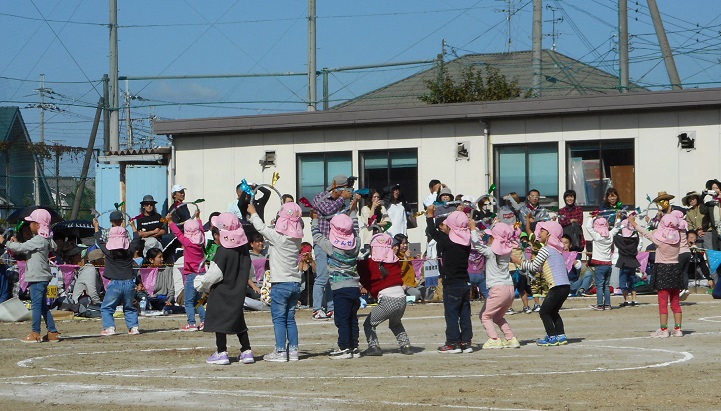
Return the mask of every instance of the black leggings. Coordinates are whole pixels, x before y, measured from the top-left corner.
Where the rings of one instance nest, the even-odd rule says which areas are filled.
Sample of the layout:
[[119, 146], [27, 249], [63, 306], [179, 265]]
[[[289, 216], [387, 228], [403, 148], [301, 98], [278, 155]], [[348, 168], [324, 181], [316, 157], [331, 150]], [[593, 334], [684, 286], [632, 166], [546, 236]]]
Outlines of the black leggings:
[[[216, 333], [216, 344], [218, 353], [223, 352], [227, 352], [227, 334], [223, 333]], [[247, 331], [237, 334], [241, 347], [241, 352], [251, 350], [251, 348]]]
[[570, 290], [570, 285], [564, 285], [551, 288], [548, 292], [541, 306], [539, 313], [544, 325], [547, 336], [557, 336], [565, 333], [563, 321], [559, 313], [562, 306], [569, 294]]
[[689, 252], [686, 252], [679, 254], [678, 259], [680, 267], [681, 272], [683, 276], [683, 285], [684, 283], [683, 289], [687, 289], [689, 282], [689, 267], [691, 266], [691, 262], [692, 254]]

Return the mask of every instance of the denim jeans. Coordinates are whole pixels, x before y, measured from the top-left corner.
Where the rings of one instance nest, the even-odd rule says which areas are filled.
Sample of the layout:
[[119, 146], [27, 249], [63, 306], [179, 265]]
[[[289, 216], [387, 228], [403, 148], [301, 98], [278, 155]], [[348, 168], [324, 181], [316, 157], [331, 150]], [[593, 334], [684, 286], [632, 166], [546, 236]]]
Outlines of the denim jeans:
[[313, 311], [317, 311], [323, 309], [323, 302], [325, 301], [326, 307], [326, 311], [334, 311], [333, 291], [330, 286], [330, 279], [328, 271], [328, 254], [317, 245], [314, 249], [316, 264], [316, 275], [313, 287]]
[[9, 277], [7, 273], [7, 268], [4, 264], [0, 266], [0, 303], [5, 301], [12, 297], [12, 282]]
[[624, 267], [620, 269], [619, 278], [619, 288], [623, 290], [634, 291], [635, 289], [636, 276], [635, 273], [635, 268]]
[[584, 270], [581, 274], [577, 280], [573, 282], [570, 286], [570, 293], [573, 295], [578, 295], [578, 290], [582, 289], [587, 292], [589, 290], [591, 282], [593, 279], [593, 273], [589, 270]]
[[31, 297], [32, 315], [32, 331], [39, 334], [41, 330], [41, 317], [45, 319], [46, 326], [49, 332], [57, 332], [56, 326], [52, 314], [49, 310], [46, 295], [49, 281], [43, 281], [41, 282], [33, 282], [29, 283], [29, 289]]
[[470, 281], [472, 287], [477, 286], [481, 295], [486, 299], [487, 299], [489, 295], [489, 291], [486, 285], [486, 275], [484, 271], [483, 273], [473, 274], [469, 274]]
[[444, 314], [446, 323], [446, 344], [453, 345], [461, 342], [470, 343], [473, 335], [472, 330], [470, 296], [470, 284], [465, 282], [444, 284], [443, 291]]
[[597, 299], [597, 305], [604, 305], [611, 306], [611, 301], [610, 290], [609, 286], [612, 269], [612, 265], [599, 265], [595, 267], [595, 280]]
[[352, 349], [358, 347], [359, 333], [359, 327], [357, 313], [360, 306], [360, 288], [356, 287], [347, 287], [333, 290], [333, 297], [335, 304], [334, 316], [333, 316], [335, 324], [338, 329], [338, 347], [341, 349]]
[[278, 283], [272, 283], [271, 293], [271, 304], [270, 306], [275, 335], [275, 349], [280, 352], [286, 350], [286, 338], [289, 350], [297, 350], [299, 345], [298, 340], [298, 331], [295, 316], [296, 307], [301, 293], [299, 282], [282, 282]]
[[[196, 310], [195, 306], [198, 301], [200, 296], [194, 287], [194, 280], [198, 274], [192, 273], [187, 275], [184, 290], [184, 303], [188, 324], [195, 325], [195, 316]], [[197, 308], [197, 312], [200, 318], [201, 323], [205, 321], [206, 312], [204, 307], [202, 305]]]
[[101, 306], [101, 313], [103, 328], [115, 327], [115, 323], [113, 315], [117, 306], [122, 302], [123, 304], [125, 321], [128, 328], [138, 327], [138, 313], [137, 309], [134, 305], [135, 287], [135, 280], [130, 279], [128, 280], [112, 280], [108, 283], [105, 297]]

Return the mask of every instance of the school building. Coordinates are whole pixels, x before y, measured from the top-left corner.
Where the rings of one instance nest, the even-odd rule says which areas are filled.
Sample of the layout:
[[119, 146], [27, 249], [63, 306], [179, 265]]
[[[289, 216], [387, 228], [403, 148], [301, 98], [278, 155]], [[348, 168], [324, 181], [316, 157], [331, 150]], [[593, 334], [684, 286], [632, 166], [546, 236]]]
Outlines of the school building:
[[[617, 188], [622, 202], [645, 208], [659, 190], [676, 195], [676, 205], [687, 191], [702, 190], [706, 180], [721, 177], [721, 89], [695, 89], [690, 90], [603, 95], [555, 96], [533, 99], [374, 109], [335, 110], [286, 114], [192, 119], [155, 122], [154, 133], [172, 137], [173, 149], [169, 183], [187, 186], [187, 199], [204, 198], [204, 215], [216, 210], [224, 211], [235, 198], [235, 187], [242, 179], [257, 183], [270, 183], [274, 172], [281, 174], [275, 187], [281, 192], [311, 199], [337, 174], [358, 175], [356, 188], [369, 187], [378, 189], [396, 182], [415, 209], [428, 193], [428, 181], [438, 178], [454, 192], [479, 197], [495, 183], [499, 197], [515, 190], [522, 198], [529, 189], [539, 189], [545, 204], [557, 208], [561, 194], [569, 187], [578, 191], [578, 202], [595, 210], [609, 184]], [[419, 228], [408, 230], [411, 242], [425, 244], [424, 223], [419, 217]], [[265, 213], [271, 217], [281, 204], [274, 194]]]

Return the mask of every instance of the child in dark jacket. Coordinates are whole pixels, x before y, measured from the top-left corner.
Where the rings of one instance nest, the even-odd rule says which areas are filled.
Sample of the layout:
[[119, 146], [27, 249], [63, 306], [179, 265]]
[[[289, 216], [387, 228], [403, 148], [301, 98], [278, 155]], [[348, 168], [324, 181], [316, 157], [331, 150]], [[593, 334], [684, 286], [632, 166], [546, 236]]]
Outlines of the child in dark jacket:
[[389, 327], [396, 337], [402, 353], [407, 355], [412, 354], [410, 343], [403, 325], [401, 321], [406, 307], [406, 297], [403, 288], [403, 280], [400, 261], [393, 251], [393, 239], [389, 234], [381, 233], [373, 236], [370, 241], [371, 253], [369, 258], [358, 261], [358, 271], [362, 285], [373, 297], [378, 303], [367, 317], [364, 323], [364, 330], [368, 344], [368, 349], [363, 352], [364, 356], [378, 356], [382, 355], [375, 328], [384, 321], [389, 319]]
[[429, 206], [426, 211], [427, 219], [426, 234], [437, 242], [437, 248], [441, 261], [439, 262], [440, 276], [443, 282], [443, 293], [444, 313], [446, 324], [446, 343], [437, 350], [442, 353], [451, 353], [472, 352], [471, 341], [473, 336], [472, 331], [470, 299], [470, 281], [468, 273], [468, 263], [471, 247], [471, 235], [468, 226], [469, 219], [465, 213], [458, 211], [452, 212], [437, 228], [434, 220], [435, 206]]

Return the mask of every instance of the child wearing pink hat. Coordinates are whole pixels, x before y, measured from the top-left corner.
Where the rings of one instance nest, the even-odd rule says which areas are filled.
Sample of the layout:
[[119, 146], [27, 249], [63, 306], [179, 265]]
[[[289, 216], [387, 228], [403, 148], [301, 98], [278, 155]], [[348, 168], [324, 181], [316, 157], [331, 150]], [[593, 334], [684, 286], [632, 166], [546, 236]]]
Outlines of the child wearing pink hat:
[[533, 272], [540, 272], [544, 279], [549, 284], [549, 290], [541, 306], [539, 313], [547, 335], [536, 342], [538, 346], [552, 346], [563, 345], [568, 343], [564, 328], [564, 324], [559, 312], [570, 291], [570, 283], [565, 260], [563, 256], [564, 247], [562, 242], [563, 230], [560, 224], [555, 221], [545, 221], [537, 223], [534, 234], [543, 245], [532, 261], [523, 261], [515, 255], [511, 255], [511, 261], [520, 266], [522, 270]]
[[597, 292], [597, 304], [589, 307], [596, 311], [611, 310], [610, 279], [612, 271], [612, 256], [613, 238], [620, 230], [620, 214], [614, 219], [616, 223], [613, 228], [609, 230], [609, 220], [603, 217], [589, 218], [586, 223], [586, 227], [590, 235], [593, 242], [593, 248], [592, 257], [590, 263], [594, 268], [594, 280]]
[[[679, 232], [680, 221], [674, 214], [666, 214], [661, 218], [657, 229], [651, 232], [637, 224], [634, 215], [628, 218], [629, 223], [642, 235], [657, 245], [656, 256], [651, 279], [651, 287], [658, 290], [660, 328], [650, 335], [654, 338], [665, 338], [671, 335], [675, 337], [683, 337], [682, 326], [682, 312], [679, 295], [684, 286], [682, 274], [679, 269], [679, 255], [681, 244], [681, 238]], [[674, 331], [670, 333], [667, 325], [668, 321], [668, 309], [669, 299], [675, 322]]]
[[[184, 304], [188, 322], [180, 331], [203, 331], [206, 314], [205, 308], [202, 304], [196, 308], [200, 295], [194, 288], [194, 281], [197, 276], [205, 273], [205, 256], [204, 252], [205, 238], [202, 222], [199, 217], [201, 211], [197, 210], [193, 219], [189, 220], [183, 223], [183, 232], [172, 219], [170, 212], [165, 218], [169, 223], [169, 228], [183, 247], [184, 264], [182, 273], [184, 278]], [[196, 326], [195, 315], [197, 310], [200, 320], [200, 324]]]
[[135, 305], [135, 289], [136, 273], [133, 266], [134, 251], [138, 246], [140, 238], [133, 222], [131, 220], [131, 226], [134, 232], [132, 243], [128, 240], [126, 227], [120, 226], [113, 226], [109, 231], [107, 241], [103, 239], [97, 219], [93, 219], [96, 243], [105, 256], [105, 268], [102, 275], [111, 281], [106, 285], [106, 293], [101, 306], [101, 314], [103, 329], [101, 336], [111, 336], [116, 334], [115, 322], [113, 315], [118, 305], [123, 304], [124, 316], [129, 335], [139, 334], [138, 310]]
[[400, 262], [393, 249], [393, 239], [389, 234], [380, 233], [374, 235], [369, 242], [371, 250], [369, 258], [358, 261], [358, 270], [361, 284], [378, 302], [367, 317], [364, 323], [364, 331], [368, 345], [367, 349], [363, 352], [363, 356], [381, 356], [383, 352], [380, 348], [376, 331], [376, 327], [386, 320], [389, 320], [389, 328], [396, 337], [401, 353], [408, 355], [412, 354], [409, 338], [401, 321], [406, 308], [406, 297], [403, 287], [403, 277]]
[[360, 284], [356, 266], [360, 246], [358, 238], [357, 198], [350, 202], [351, 215], [337, 214], [330, 221], [330, 230], [327, 239], [320, 230], [318, 216], [315, 210], [311, 212], [311, 229], [315, 246], [321, 248], [327, 255], [328, 272], [333, 293], [334, 311], [333, 319], [338, 330], [338, 348], [329, 354], [331, 359], [350, 359], [361, 356], [358, 349], [359, 330], [357, 312], [360, 307]]
[[[195, 285], [196, 289], [209, 287], [209, 293], [206, 306], [206, 318], [203, 331], [215, 333], [217, 351], [206, 360], [207, 364], [224, 365], [230, 365], [230, 360], [227, 350], [227, 334], [236, 334], [241, 346], [238, 360], [246, 364], [251, 364], [255, 362], [248, 334], [248, 328], [245, 321], [243, 305], [251, 269], [251, 263], [248, 245], [248, 240], [239, 220], [235, 213], [225, 212], [211, 218], [212, 231], [214, 239], [219, 246], [206, 274], [196, 278]], [[219, 277], [219, 282], [210, 285], [211, 279]]]
[[[482, 349], [520, 348], [520, 344], [510, 326], [504, 317], [507, 311], [512, 305], [515, 293], [513, 280], [509, 271], [509, 264], [512, 251], [519, 246], [520, 231], [505, 223], [498, 222], [490, 229], [485, 230], [485, 234], [490, 235], [490, 246], [484, 245], [480, 239], [474, 220], [469, 223], [473, 246], [486, 258], [486, 285], [489, 290], [489, 295], [484, 304], [479, 316], [489, 338], [483, 345]], [[504, 335], [505, 339], [500, 339], [495, 324], [499, 327]]]
[[[9, 250], [28, 254], [27, 265], [25, 277], [30, 291], [32, 308], [32, 328], [30, 333], [20, 341], [27, 343], [35, 343], [43, 341], [59, 342], [59, 334], [48, 306], [46, 296], [48, 285], [52, 277], [49, 264], [49, 253], [58, 247], [52, 239], [52, 234], [50, 230], [51, 216], [47, 210], [38, 208], [25, 218], [23, 223], [28, 222], [33, 235], [31, 239], [22, 243], [16, 242], [14, 237], [8, 241], [0, 235], [0, 242]], [[41, 318], [44, 318], [48, 332], [45, 336], [41, 337]]]
[[301, 273], [298, 266], [298, 255], [300, 251], [303, 234], [303, 227], [301, 219], [302, 211], [296, 203], [292, 202], [284, 203], [277, 217], [274, 229], [267, 227], [257, 212], [255, 207], [251, 201], [247, 208], [252, 225], [265, 239], [269, 244], [270, 282], [272, 286], [270, 292], [271, 302], [270, 306], [275, 334], [275, 350], [262, 358], [266, 361], [276, 362], [299, 361], [298, 351], [299, 349], [298, 332], [295, 316], [296, 307], [301, 293]]
[[439, 266], [443, 287], [444, 316], [446, 323], [446, 340], [444, 345], [438, 348], [439, 353], [469, 353], [473, 351], [471, 344], [473, 335], [472, 330], [470, 299], [470, 280], [468, 272], [468, 264], [471, 247], [471, 234], [468, 227], [469, 221], [468, 216], [460, 211], [451, 212], [436, 228], [435, 213], [435, 208], [432, 204], [426, 209], [427, 223], [426, 234], [437, 242], [437, 250], [440, 257]]

